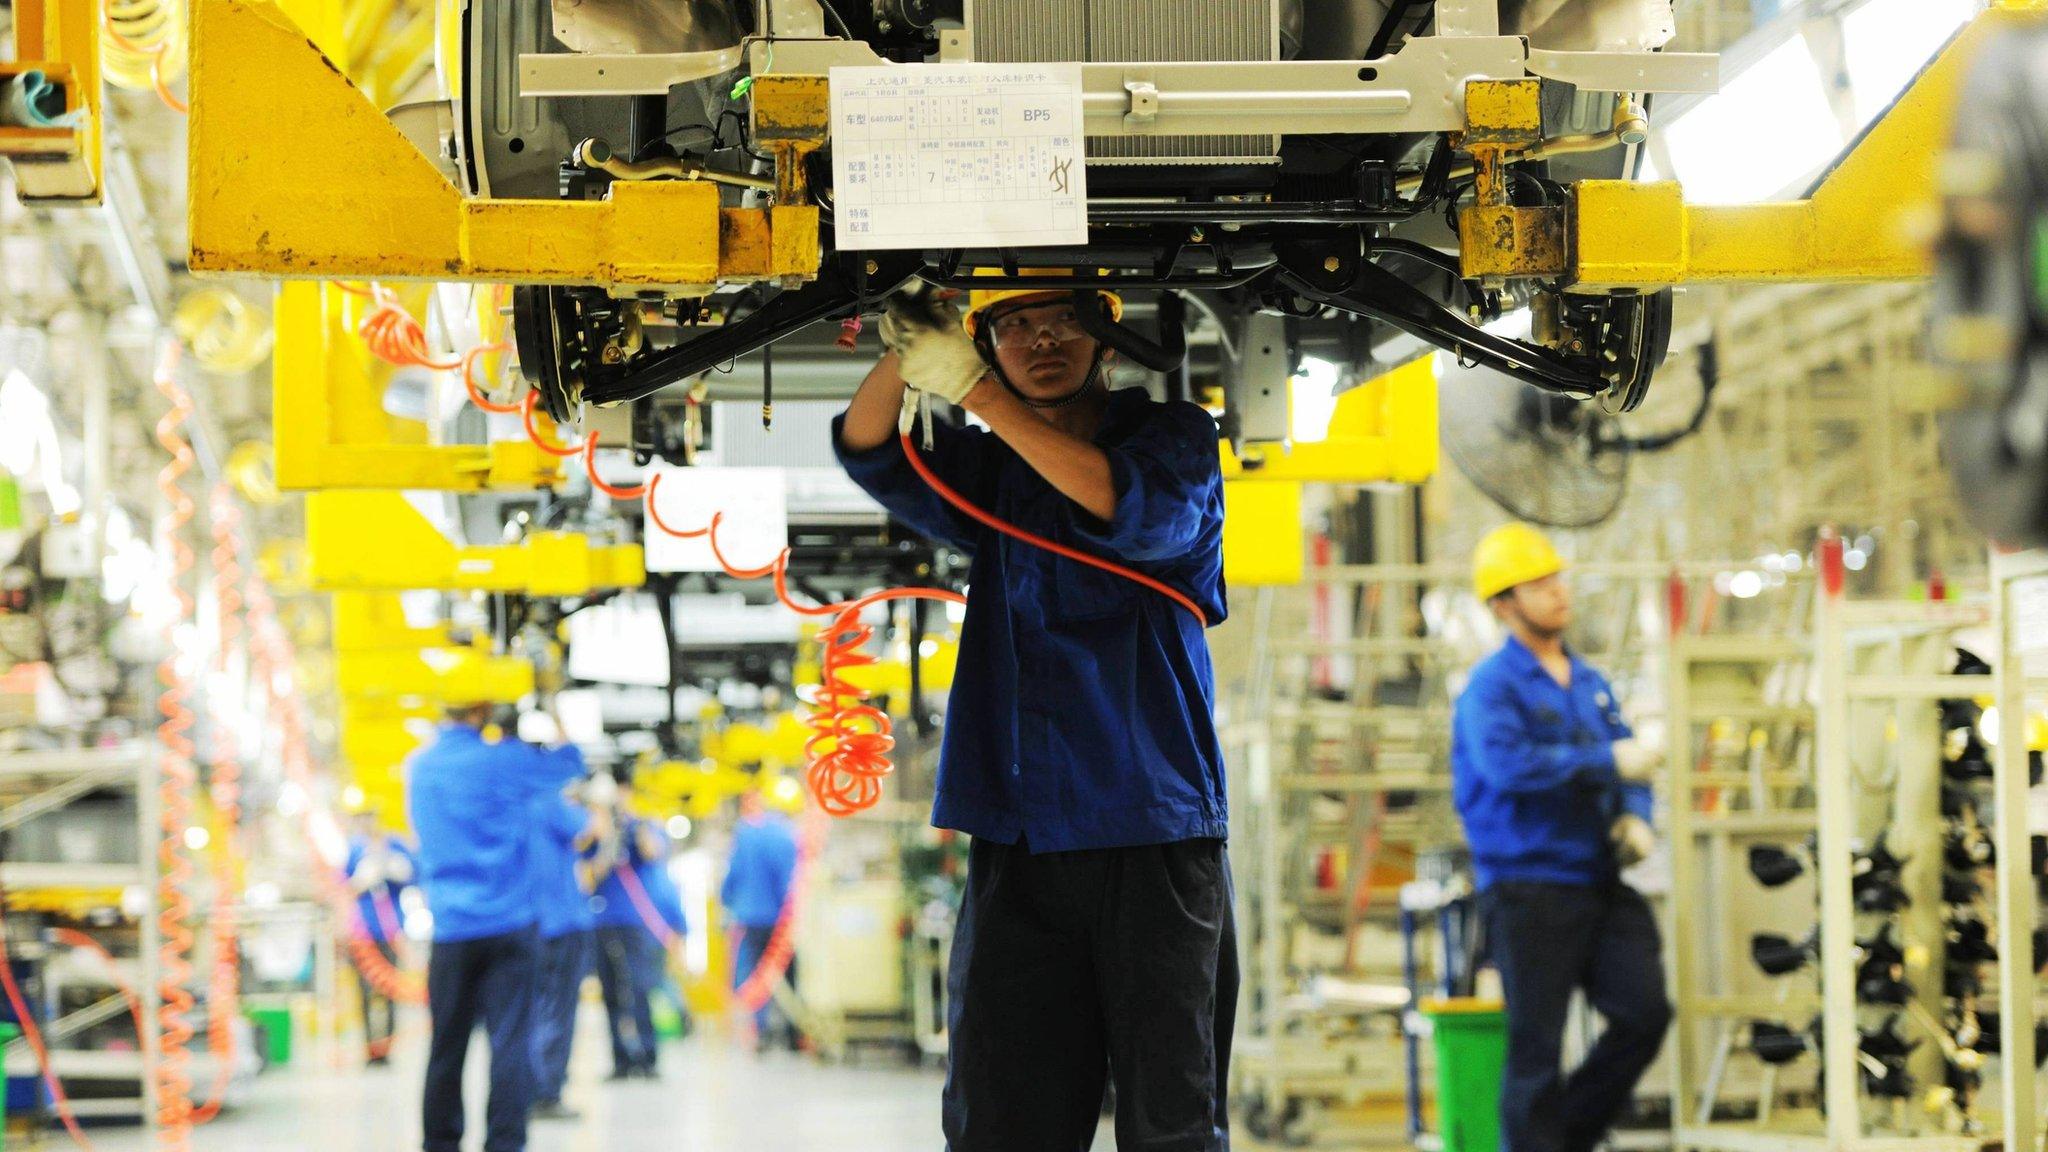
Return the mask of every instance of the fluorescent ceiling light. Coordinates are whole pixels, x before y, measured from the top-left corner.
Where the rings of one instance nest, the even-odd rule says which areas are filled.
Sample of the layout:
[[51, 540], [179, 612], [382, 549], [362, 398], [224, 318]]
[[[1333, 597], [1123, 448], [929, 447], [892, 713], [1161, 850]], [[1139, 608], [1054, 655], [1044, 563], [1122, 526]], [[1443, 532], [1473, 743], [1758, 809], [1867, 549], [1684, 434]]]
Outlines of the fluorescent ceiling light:
[[1677, 178], [1684, 184], [1688, 203], [1735, 204], [1767, 200], [1780, 195], [1841, 150], [1844, 141], [1819, 70], [1803, 39], [1794, 37], [1728, 83], [1720, 93], [1698, 105], [1667, 127], [1664, 133]]
[[1867, 124], [1875, 120], [1899, 95], [1936, 52], [1981, 5], [1973, 0], [1871, 0], [1843, 18], [1845, 55], [1858, 123]]
[[1339, 378], [1339, 367], [1331, 362], [1313, 357], [1304, 357], [1297, 374], [1290, 378], [1290, 440], [1295, 443], [1312, 443], [1325, 441], [1338, 402], [1334, 390]]

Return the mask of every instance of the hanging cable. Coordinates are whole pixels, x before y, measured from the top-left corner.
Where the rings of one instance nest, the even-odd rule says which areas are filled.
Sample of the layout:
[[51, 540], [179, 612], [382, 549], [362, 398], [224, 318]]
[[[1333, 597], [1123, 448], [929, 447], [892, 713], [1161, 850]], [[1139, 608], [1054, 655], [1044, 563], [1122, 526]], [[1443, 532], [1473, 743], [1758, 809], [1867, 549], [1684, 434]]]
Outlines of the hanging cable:
[[189, 690], [177, 647], [178, 635], [193, 612], [193, 598], [183, 585], [195, 559], [184, 537], [195, 511], [194, 501], [182, 490], [181, 479], [195, 464], [195, 452], [180, 430], [195, 411], [190, 396], [177, 381], [178, 346], [168, 343], [154, 372], [154, 384], [171, 405], [155, 427], [156, 440], [171, 457], [158, 473], [157, 485], [167, 509], [163, 532], [171, 558], [170, 589], [176, 608], [164, 631], [168, 650], [157, 671], [163, 686], [159, 699], [158, 743], [162, 751], [160, 767], [157, 913], [161, 980], [158, 1022], [161, 1049], [156, 1072], [160, 1148], [181, 1152], [189, 1148], [192, 1115], [188, 1044], [195, 1034], [189, 1018], [195, 1003], [188, 986], [194, 937], [190, 925], [191, 907], [186, 889], [192, 875], [182, 840], [192, 817], [192, 799], [197, 783], [190, 732], [195, 716], [187, 701]]
[[4, 914], [0, 914], [0, 987], [22, 1033], [36, 1059], [41, 1078], [50, 1093], [54, 1110], [74, 1143], [85, 1152], [92, 1152], [92, 1146], [79, 1127], [69, 1101], [55, 1072], [42, 1034], [14, 977], [6, 943], [6, 926]]

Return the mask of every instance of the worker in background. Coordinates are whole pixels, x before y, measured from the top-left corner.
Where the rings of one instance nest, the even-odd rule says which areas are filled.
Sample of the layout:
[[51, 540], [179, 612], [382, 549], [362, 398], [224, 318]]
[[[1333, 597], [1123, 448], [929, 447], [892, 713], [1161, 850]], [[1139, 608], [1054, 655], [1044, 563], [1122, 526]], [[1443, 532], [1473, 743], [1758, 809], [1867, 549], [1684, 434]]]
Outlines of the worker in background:
[[[752, 977], [762, 961], [790, 894], [799, 849], [791, 823], [784, 815], [768, 810], [758, 789], [741, 794], [727, 870], [720, 889], [720, 903], [735, 934], [733, 986], [738, 989]], [[756, 1049], [765, 1049], [776, 1032], [779, 1014], [771, 997], [755, 1012], [753, 1022]], [[789, 1026], [789, 1043], [796, 1044], [795, 1027]], [[794, 973], [794, 958], [788, 971]]]
[[[359, 797], [349, 805], [349, 837], [344, 868], [348, 886], [356, 898], [353, 922], [348, 926], [352, 939], [370, 944], [389, 965], [396, 965], [398, 942], [403, 938], [402, 895], [417, 877], [417, 862], [406, 842], [382, 828], [375, 809]], [[355, 965], [364, 1022], [366, 1063], [374, 1068], [388, 1065], [397, 1007], [359, 966]]]
[[[580, 1114], [562, 1102], [582, 984], [593, 968], [595, 952], [594, 923], [586, 874], [579, 866], [579, 855], [596, 842], [596, 833], [608, 826], [590, 813], [613, 811], [609, 775], [584, 776], [581, 755], [550, 758], [549, 764], [555, 771], [554, 788], [537, 794], [530, 860], [539, 945], [531, 1047], [534, 1066], [534, 1120], [576, 1120]], [[522, 735], [544, 743], [561, 741], [559, 723], [549, 714], [536, 712], [522, 717]]]
[[648, 992], [651, 1016], [654, 1002], [666, 1002], [677, 1017], [680, 1035], [688, 1036], [691, 1024], [690, 1012], [673, 974], [673, 966], [681, 964], [683, 946], [690, 931], [680, 889], [669, 869], [676, 846], [664, 829], [655, 824], [654, 830], [659, 846], [659, 856], [651, 855], [636, 868], [635, 874], [643, 891], [659, 916], [658, 931], [641, 935], [639, 979]]
[[639, 870], [650, 860], [666, 860], [666, 836], [653, 823], [629, 813], [630, 785], [620, 782], [613, 833], [594, 846], [584, 864], [594, 890], [591, 903], [594, 913], [597, 969], [609, 1025], [613, 1062], [608, 1080], [658, 1079], [658, 1047], [652, 1021], [647, 956], [649, 941], [659, 936], [650, 923], [660, 923], [659, 913], [639, 883]]
[[[484, 1152], [522, 1152], [533, 1096], [532, 1008], [538, 975], [539, 945], [530, 856], [541, 819], [570, 819], [539, 802], [581, 769], [582, 757], [572, 746], [548, 750], [514, 739], [486, 741], [483, 730], [492, 715], [489, 704], [453, 706], [433, 743], [414, 755], [409, 764], [409, 805], [418, 844], [421, 884], [435, 921], [427, 986], [432, 1032], [423, 1101], [424, 1152], [459, 1152], [464, 1128], [462, 1077], [471, 1035], [480, 1022], [487, 1031], [491, 1056]], [[607, 814], [592, 812], [601, 830]]]
[[[1509, 632], [1501, 648], [1475, 668], [1455, 704], [1452, 758], [1454, 798], [1469, 841], [1491, 955], [1503, 982], [1509, 1045], [1499, 1101], [1505, 1152], [1590, 1152], [1628, 1103], [1638, 1080], [1657, 1055], [1670, 1020], [1655, 920], [1646, 902], [1619, 874], [1654, 850], [1649, 783], [1663, 758], [1655, 744], [1634, 737], [1604, 676], [1573, 654], [1563, 639], [1573, 615], [1564, 562], [1549, 541], [1527, 525], [1509, 524], [1485, 536], [1474, 555], [1474, 589]], [[1599, 1040], [1568, 1079], [1561, 1070], [1561, 1044], [1572, 994], [1581, 989], [1606, 1023]]]
[[943, 1125], [951, 1152], [1085, 1147], [1098, 1124], [1106, 1074], [1116, 1085], [1116, 1140], [1120, 1148], [1224, 1149], [1228, 1144], [1225, 1086], [1237, 984], [1223, 763], [1213, 723], [1214, 676], [1201, 620], [1155, 591], [988, 530], [943, 501], [908, 465], [896, 433], [906, 387], [979, 418], [985, 429], [937, 423], [925, 459], [938, 478], [1010, 525], [1148, 574], [1192, 598], [1213, 625], [1226, 616], [1221, 554], [1223, 503], [1215, 422], [1202, 407], [1109, 387], [1115, 354], [1084, 331], [1080, 308], [1119, 321], [1118, 298], [1028, 287], [973, 291], [964, 322], [946, 305], [894, 303], [881, 328], [887, 349], [835, 426], [835, 449], [848, 474], [895, 516], [932, 539], [972, 552], [971, 589], [942, 746], [933, 823], [972, 835], [969, 877], [949, 966], [949, 1072], [943, 1099]]

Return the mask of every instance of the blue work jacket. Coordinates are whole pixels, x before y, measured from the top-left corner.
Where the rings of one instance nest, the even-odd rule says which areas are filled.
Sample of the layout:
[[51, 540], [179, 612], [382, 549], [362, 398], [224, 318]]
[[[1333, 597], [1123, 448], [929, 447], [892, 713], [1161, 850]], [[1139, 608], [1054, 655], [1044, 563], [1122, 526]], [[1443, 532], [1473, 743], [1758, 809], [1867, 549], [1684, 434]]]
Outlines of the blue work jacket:
[[531, 856], [540, 797], [558, 791], [563, 780], [581, 768], [581, 754], [571, 746], [550, 751], [513, 739], [487, 743], [475, 728], [450, 723], [441, 727], [436, 741], [413, 755], [409, 764], [408, 804], [418, 844], [421, 886], [434, 919], [434, 940], [451, 942], [495, 936], [533, 928], [539, 920], [533, 896]]
[[575, 842], [590, 827], [590, 812], [566, 799], [561, 790], [584, 774], [584, 759], [573, 746], [564, 746], [569, 755], [551, 757], [548, 766], [553, 773], [550, 787], [534, 797], [530, 858], [534, 907], [540, 936], [548, 940], [594, 927], [589, 897], [577, 879], [577, 850]]
[[1611, 744], [1631, 735], [1607, 679], [1576, 655], [1570, 657], [1570, 687], [1558, 684], [1526, 646], [1513, 636], [1474, 670], [1454, 706], [1452, 757], [1454, 800], [1465, 829], [1480, 889], [1501, 881], [1529, 881], [1591, 886], [1612, 880], [1619, 870], [1609, 837], [1611, 823], [1626, 810], [1650, 820], [1653, 794], [1646, 785], [1625, 783], [1617, 776]]
[[[1214, 675], [1201, 623], [1155, 591], [987, 529], [947, 504], [910, 469], [897, 439], [858, 454], [840, 445], [843, 416], [833, 423], [834, 448], [850, 476], [900, 520], [927, 537], [972, 553], [969, 600], [943, 737], [933, 824], [1003, 844], [1025, 841], [1033, 852], [1159, 844], [1228, 834], [1224, 768], [1213, 721]], [[926, 460], [935, 474], [976, 505], [1014, 526], [1140, 571], [1188, 595], [1215, 625], [1227, 614], [1221, 551], [1223, 499], [1216, 424], [1193, 403], [1156, 403], [1141, 388], [1113, 391], [1095, 442], [1108, 457], [1117, 498], [1112, 520], [1101, 522], [1055, 489], [992, 432], [939, 425]]]
[[[665, 865], [667, 837], [665, 833], [638, 817], [622, 817], [618, 829], [623, 851], [613, 870], [600, 877], [588, 903], [593, 912], [594, 925], [600, 928], [645, 927], [653, 931], [626, 889], [619, 872], [629, 868], [646, 889], [644, 877], [649, 869]], [[650, 831], [664, 844], [660, 862], [649, 858], [640, 851], [639, 842], [643, 829]], [[651, 888], [646, 891], [659, 912], [659, 899]], [[595, 854], [594, 847], [583, 854], [587, 858]]]
[[736, 826], [727, 872], [721, 887], [720, 902], [730, 919], [744, 928], [770, 928], [777, 922], [791, 885], [799, 849], [789, 819], [769, 814], [756, 821], [743, 820]]
[[[382, 849], [388, 860], [398, 863], [405, 871], [405, 879], [393, 879], [389, 873], [378, 887], [359, 893], [356, 898], [356, 924], [351, 926], [351, 933], [378, 943], [388, 943], [402, 927], [401, 895], [417, 878], [419, 869], [417, 859], [409, 847], [397, 836], [382, 837]], [[368, 855], [369, 842], [353, 837], [349, 843], [344, 869], [346, 877], [353, 881]]]

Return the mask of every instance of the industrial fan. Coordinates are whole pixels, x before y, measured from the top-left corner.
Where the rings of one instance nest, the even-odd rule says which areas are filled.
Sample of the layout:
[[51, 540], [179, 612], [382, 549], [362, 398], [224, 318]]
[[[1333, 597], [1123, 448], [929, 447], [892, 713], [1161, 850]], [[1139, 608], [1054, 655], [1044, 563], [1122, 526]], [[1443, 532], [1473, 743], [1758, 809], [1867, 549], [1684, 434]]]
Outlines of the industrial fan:
[[1632, 447], [1614, 418], [1597, 405], [1559, 394], [1547, 393], [1491, 369], [1473, 368], [1458, 372], [1444, 382], [1441, 426], [1443, 445], [1461, 472], [1482, 492], [1518, 519], [1556, 528], [1582, 528], [1599, 524], [1615, 514], [1625, 494]]
[[1461, 367], [1443, 380], [1440, 422], [1442, 444], [1461, 472], [1489, 498], [1520, 520], [1555, 528], [1585, 528], [1602, 523], [1616, 512], [1625, 494], [1631, 458], [1637, 453], [1663, 451], [1697, 431], [1704, 423], [1718, 379], [1717, 345], [1711, 338], [1698, 347], [1700, 398], [1691, 418], [1681, 428], [1647, 437], [1630, 438], [1614, 415], [1598, 403], [1538, 389], [1499, 372], [1477, 367]]

